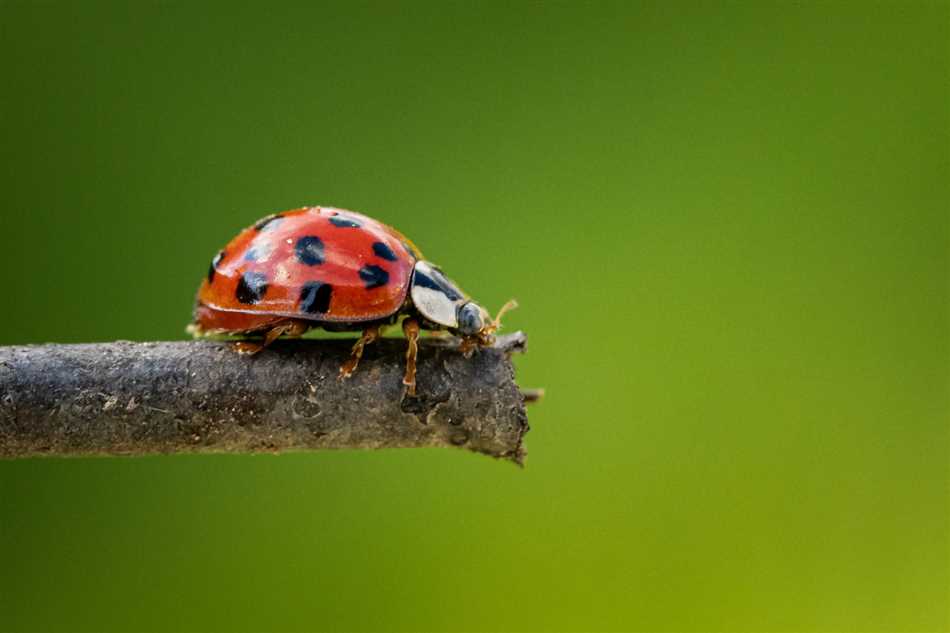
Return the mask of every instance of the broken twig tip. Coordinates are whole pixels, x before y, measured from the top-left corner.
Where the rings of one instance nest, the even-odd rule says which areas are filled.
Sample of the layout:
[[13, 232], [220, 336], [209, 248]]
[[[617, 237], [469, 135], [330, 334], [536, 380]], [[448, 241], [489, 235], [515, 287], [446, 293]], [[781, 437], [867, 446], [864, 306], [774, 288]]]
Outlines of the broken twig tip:
[[533, 389], [521, 389], [521, 394], [525, 403], [530, 404], [536, 403], [543, 399], [545, 395], [545, 390], [542, 388], [537, 388]]

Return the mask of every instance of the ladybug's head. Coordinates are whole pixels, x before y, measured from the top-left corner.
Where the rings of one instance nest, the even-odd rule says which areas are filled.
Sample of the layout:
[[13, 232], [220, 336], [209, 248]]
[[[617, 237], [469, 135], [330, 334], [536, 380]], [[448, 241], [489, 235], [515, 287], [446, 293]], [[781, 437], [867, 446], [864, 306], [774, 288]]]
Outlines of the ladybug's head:
[[508, 311], [517, 307], [517, 302], [513, 299], [507, 302], [499, 311], [493, 320], [490, 315], [482, 306], [470, 301], [459, 307], [458, 314], [458, 332], [463, 336], [477, 339], [481, 346], [491, 346], [494, 342], [494, 333], [501, 327], [501, 317]]
[[458, 307], [457, 313], [458, 331], [464, 336], [476, 336], [484, 331], [487, 325], [491, 323], [490, 316], [484, 308], [473, 301], [469, 301]]
[[478, 344], [485, 346], [490, 345], [494, 342], [494, 332], [500, 327], [500, 318], [506, 311], [516, 306], [514, 300], [507, 303], [494, 320], [482, 306], [471, 300], [433, 264], [423, 261], [419, 261], [415, 264], [411, 286], [411, 296], [413, 304], [420, 315], [430, 322], [465, 338], [477, 340]]

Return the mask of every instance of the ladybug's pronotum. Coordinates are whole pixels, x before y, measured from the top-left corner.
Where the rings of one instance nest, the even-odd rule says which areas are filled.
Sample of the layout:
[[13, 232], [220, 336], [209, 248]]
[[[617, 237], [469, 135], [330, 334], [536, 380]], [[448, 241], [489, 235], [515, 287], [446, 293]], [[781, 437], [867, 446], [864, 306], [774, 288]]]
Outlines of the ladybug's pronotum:
[[491, 346], [503, 312], [516, 306], [514, 300], [505, 305], [493, 320], [483, 307], [470, 300], [438, 267], [422, 259], [420, 251], [397, 230], [356, 212], [326, 207], [307, 207], [268, 216], [240, 233], [214, 257], [198, 292], [191, 331], [196, 336], [234, 334], [263, 336], [261, 343], [239, 342], [239, 352], [255, 353], [282, 336], [296, 337], [317, 326], [332, 331], [363, 330], [348, 359], [339, 370], [342, 378], [349, 377], [356, 369], [365, 346], [379, 338], [383, 327], [396, 323], [400, 316], [408, 345], [404, 381], [410, 395], [415, 395], [415, 363], [420, 329], [446, 331], [462, 337], [462, 353], [470, 354], [477, 346]]

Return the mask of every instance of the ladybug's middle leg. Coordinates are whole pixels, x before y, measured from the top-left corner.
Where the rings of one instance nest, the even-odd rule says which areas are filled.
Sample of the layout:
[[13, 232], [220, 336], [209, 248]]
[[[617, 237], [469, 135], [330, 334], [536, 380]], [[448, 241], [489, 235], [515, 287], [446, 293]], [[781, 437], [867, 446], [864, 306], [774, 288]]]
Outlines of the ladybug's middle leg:
[[366, 328], [363, 332], [361, 336], [353, 346], [350, 359], [343, 364], [340, 369], [340, 378], [342, 379], [350, 377], [356, 369], [362, 356], [365, 345], [380, 339], [380, 325], [375, 325]]
[[403, 321], [402, 327], [407, 340], [408, 345], [406, 355], [406, 367], [403, 380], [403, 384], [407, 386], [407, 392], [409, 396], [416, 396], [416, 363], [418, 348], [418, 341], [420, 329], [417, 321], [409, 317]]

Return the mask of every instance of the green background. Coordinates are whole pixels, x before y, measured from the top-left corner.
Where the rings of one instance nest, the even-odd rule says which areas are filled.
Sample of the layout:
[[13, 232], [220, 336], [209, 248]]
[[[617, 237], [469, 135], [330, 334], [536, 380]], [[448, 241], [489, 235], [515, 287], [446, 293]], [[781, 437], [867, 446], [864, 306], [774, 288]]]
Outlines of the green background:
[[549, 396], [531, 411], [526, 470], [456, 450], [104, 459], [41, 459], [0, 462], [0, 628], [10, 630], [948, 630], [950, 616], [950, 4], [341, 3], [336, 5], [23, 3], [0, 1], [1, 343], [183, 339], [195, 289], [212, 255], [239, 229], [267, 213], [310, 203], [360, 210], [399, 228], [492, 311], [511, 296], [522, 304], [506, 324], [530, 333], [530, 354], [517, 360], [522, 385], [545, 387]]

